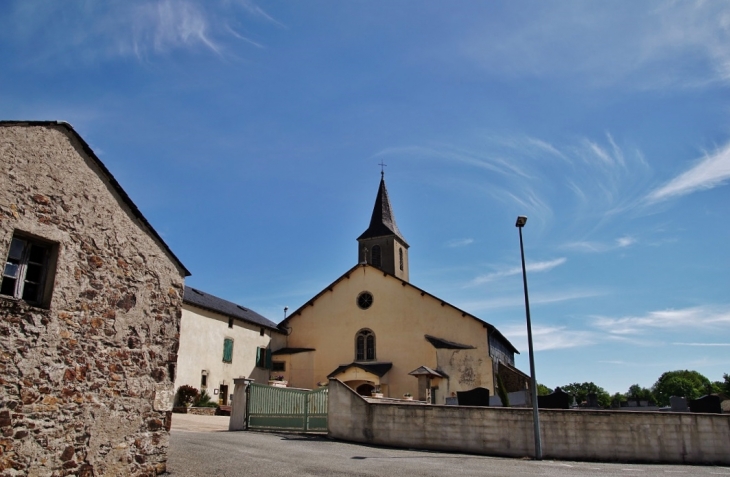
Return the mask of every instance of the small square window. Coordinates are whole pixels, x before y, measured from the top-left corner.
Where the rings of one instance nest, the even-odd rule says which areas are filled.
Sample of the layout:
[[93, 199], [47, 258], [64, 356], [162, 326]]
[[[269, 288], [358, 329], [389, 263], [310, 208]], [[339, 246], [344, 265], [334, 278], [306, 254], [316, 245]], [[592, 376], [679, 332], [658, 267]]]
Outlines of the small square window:
[[275, 371], [282, 372], [286, 371], [286, 363], [284, 362], [280, 362], [274, 361], [272, 364], [272, 371]]
[[265, 334], [265, 330], [262, 326], [260, 329], [260, 336], [264, 336]]
[[0, 294], [22, 300], [37, 306], [43, 306], [48, 303], [50, 296], [50, 290], [53, 280], [53, 271], [55, 263], [53, 257], [55, 250], [54, 244], [15, 234], [12, 239], [2, 273], [2, 281], [0, 285]]
[[231, 316], [228, 320], [228, 328], [233, 328], [234, 319]]

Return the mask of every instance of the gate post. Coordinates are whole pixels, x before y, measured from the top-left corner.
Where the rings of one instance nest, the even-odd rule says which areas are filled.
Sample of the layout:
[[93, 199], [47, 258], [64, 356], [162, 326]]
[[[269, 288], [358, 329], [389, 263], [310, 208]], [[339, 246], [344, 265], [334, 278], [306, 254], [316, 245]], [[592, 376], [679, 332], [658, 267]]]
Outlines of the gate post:
[[246, 378], [234, 378], [234, 389], [233, 398], [231, 403], [232, 407], [229, 423], [229, 431], [236, 431], [245, 430], [246, 426], [247, 394], [248, 385], [254, 380]]

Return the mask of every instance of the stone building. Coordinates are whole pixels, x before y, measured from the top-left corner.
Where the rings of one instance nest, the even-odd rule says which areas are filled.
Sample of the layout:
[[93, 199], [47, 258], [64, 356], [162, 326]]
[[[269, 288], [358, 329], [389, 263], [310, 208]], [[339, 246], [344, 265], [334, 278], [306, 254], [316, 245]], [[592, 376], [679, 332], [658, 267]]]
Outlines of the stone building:
[[67, 123], [2, 121], [0, 125], [0, 253], [4, 259], [0, 290], [0, 475], [81, 475], [154, 475], [165, 472], [180, 318], [186, 270], [82, 138]]
[[266, 383], [269, 378], [270, 359], [266, 359], [266, 350], [269, 346], [272, 334], [279, 334], [276, 324], [250, 309], [191, 287], [185, 287], [180, 332], [180, 342], [175, 390], [184, 385], [189, 385], [201, 390], [205, 389], [212, 399], [222, 405], [229, 405], [233, 389], [233, 379], [243, 377]]
[[278, 326], [285, 334], [272, 336], [273, 364], [284, 371], [285, 377], [293, 387], [312, 388], [334, 376], [363, 395], [379, 390], [384, 396], [398, 398], [408, 393], [420, 399], [442, 404], [457, 392], [482, 387], [494, 392], [500, 375], [508, 392], [527, 388], [527, 376], [514, 367], [514, 347], [494, 326], [409, 283], [408, 244], [397, 226], [384, 181], [382, 176], [369, 226], [358, 238], [358, 263], [295, 311]]

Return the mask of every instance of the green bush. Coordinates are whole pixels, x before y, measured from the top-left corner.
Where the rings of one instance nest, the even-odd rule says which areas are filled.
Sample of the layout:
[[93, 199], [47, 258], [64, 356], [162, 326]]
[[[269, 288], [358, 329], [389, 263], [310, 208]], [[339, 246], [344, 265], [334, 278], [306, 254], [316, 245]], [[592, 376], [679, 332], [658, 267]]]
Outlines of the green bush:
[[210, 395], [204, 389], [197, 397], [193, 403], [193, 406], [198, 407], [218, 407], [218, 403], [211, 401]]

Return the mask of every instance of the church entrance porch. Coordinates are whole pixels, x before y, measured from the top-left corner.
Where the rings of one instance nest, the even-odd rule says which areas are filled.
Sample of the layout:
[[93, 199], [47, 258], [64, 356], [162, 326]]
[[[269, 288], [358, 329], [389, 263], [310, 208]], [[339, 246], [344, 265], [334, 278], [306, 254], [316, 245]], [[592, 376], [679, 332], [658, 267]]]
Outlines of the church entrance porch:
[[369, 397], [376, 392], [380, 393], [384, 396], [388, 396], [388, 386], [387, 373], [392, 367], [392, 363], [372, 362], [354, 362], [350, 364], [339, 366], [336, 370], [329, 374], [327, 378], [337, 378], [360, 395]]

